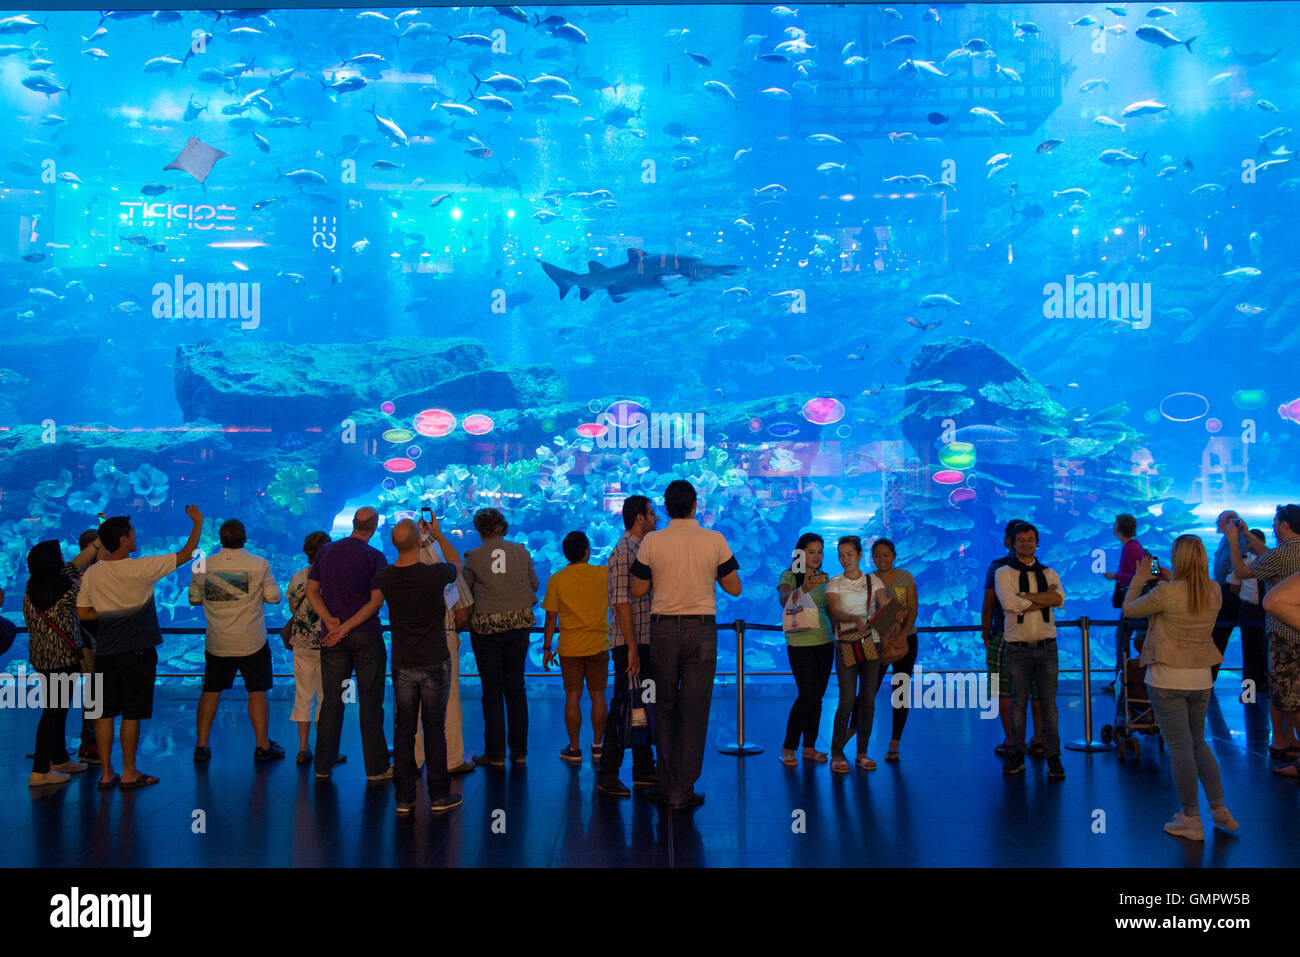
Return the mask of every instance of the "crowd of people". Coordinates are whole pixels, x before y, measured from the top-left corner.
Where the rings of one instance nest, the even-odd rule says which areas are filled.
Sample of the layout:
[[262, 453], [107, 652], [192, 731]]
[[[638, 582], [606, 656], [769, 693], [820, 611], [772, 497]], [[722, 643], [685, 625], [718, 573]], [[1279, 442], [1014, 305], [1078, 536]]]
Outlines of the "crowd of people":
[[[480, 544], [461, 555], [429, 510], [390, 528], [395, 563], [370, 543], [380, 524], [374, 508], [356, 511], [351, 535], [336, 541], [316, 530], [303, 541], [306, 562], [286, 584], [289, 618], [279, 634], [293, 661], [299, 764], [312, 763], [317, 781], [327, 781], [346, 757], [338, 752], [346, 705], [357, 703], [366, 781], [394, 781], [398, 814], [412, 813], [422, 774], [434, 814], [457, 807], [453, 776], [527, 762], [529, 726], [524, 675], [540, 586], [528, 548], [506, 539], [510, 526], [498, 509], [484, 508], [473, 517]], [[724, 537], [697, 524], [694, 486], [677, 479], [666, 488], [664, 529], [650, 499], [634, 494], [622, 502], [624, 532], [604, 565], [594, 565], [586, 533], [571, 531], [562, 542], [568, 566], [552, 574], [544, 591], [543, 668], [558, 665], [564, 687], [565, 762], [583, 762], [583, 690], [589, 700], [590, 750], [600, 793], [623, 798], [632, 792], [619, 778], [626, 751], [632, 750], [632, 786], [678, 809], [696, 808], [717, 659], [716, 589], [740, 595], [739, 566]], [[1178, 536], [1166, 565], [1139, 544], [1135, 516], [1118, 515], [1113, 530], [1122, 544], [1113, 599], [1122, 616], [1116, 639], [1117, 666], [1136, 652], [1148, 696], [1169, 752], [1180, 808], [1166, 831], [1203, 840], [1197, 781], [1204, 787], [1215, 825], [1236, 829], [1203, 728], [1215, 680], [1233, 628], [1242, 629], [1243, 702], [1268, 701], [1277, 775], [1300, 777], [1300, 505], [1278, 507], [1273, 525], [1276, 547], [1229, 509], [1217, 518], [1221, 542], [1211, 561], [1199, 537]], [[136, 765], [141, 722], [151, 718], [161, 635], [153, 597], [156, 582], [192, 561], [204, 518], [192, 504], [190, 537], [177, 553], [136, 557], [136, 530], [127, 517], [111, 517], [80, 537], [81, 552], [65, 563], [58, 541], [43, 541], [30, 550], [24, 607], [31, 665], [44, 682], [90, 672], [101, 684], [101, 715], [84, 719], [76, 757], [64, 748], [69, 703], [49, 694], [37, 730], [31, 786], [56, 785], [98, 764], [100, 790], [145, 788], [159, 779]], [[859, 536], [838, 538], [839, 575], [823, 572], [824, 539], [807, 531], [776, 584], [795, 692], [779, 760], [786, 766], [827, 763], [836, 775], [878, 767], [869, 753], [878, 691], [892, 666], [890, 737], [884, 760], [896, 763], [909, 713], [906, 686], [918, 658], [918, 590], [887, 537], [870, 543], [868, 572]], [[1013, 520], [1003, 530], [1005, 553], [987, 567], [981, 625], [986, 665], [999, 707], [1004, 740], [994, 748], [1008, 777], [1025, 773], [1027, 755], [1043, 759], [1049, 779], [1065, 779], [1058, 732], [1056, 616], [1066, 599], [1061, 577], [1038, 558], [1039, 532], [1029, 521]], [[283, 759], [286, 751], [270, 737], [272, 665], [264, 608], [284, 598], [266, 560], [249, 552], [243, 523], [231, 518], [219, 527], [221, 550], [195, 561], [188, 600], [206, 616], [204, 672], [197, 710], [194, 762], [208, 762], [220, 695], [243, 677], [257, 763]], [[467, 628], [482, 687], [484, 750], [467, 760], [461, 729], [459, 634]], [[823, 702], [833, 668], [839, 688], [829, 755], [816, 749]], [[394, 691], [393, 749], [384, 735], [384, 698], [390, 674]], [[391, 660], [379, 613], [387, 606]], [[112, 758], [120, 721], [121, 773]], [[612, 656], [614, 688], [606, 703]], [[845, 750], [855, 736], [855, 762]]]

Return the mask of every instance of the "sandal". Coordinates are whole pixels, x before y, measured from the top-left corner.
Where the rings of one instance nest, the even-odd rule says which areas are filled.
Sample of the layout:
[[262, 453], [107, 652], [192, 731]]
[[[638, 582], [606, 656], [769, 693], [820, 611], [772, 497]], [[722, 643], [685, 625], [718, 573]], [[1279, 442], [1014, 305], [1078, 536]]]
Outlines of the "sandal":
[[835, 757], [830, 764], [830, 770], [835, 773], [845, 774], [849, 772], [851, 768], [847, 761], [842, 757]]
[[891, 763], [897, 763], [900, 759], [899, 751], [896, 749], [890, 749], [885, 756], [885, 761]]
[[826, 754], [815, 750], [815, 748], [804, 748], [802, 753], [805, 760], [817, 763], [826, 763], [828, 759]]
[[797, 766], [797, 760], [793, 751], [783, 750], [780, 756], [780, 760], [783, 765], [788, 768], [792, 768]]
[[121, 780], [119, 774], [115, 774], [112, 778], [106, 781], [101, 779], [97, 784], [97, 790], [102, 791], [108, 791], [118, 786]]
[[1272, 773], [1282, 777], [1300, 780], [1300, 762], [1292, 762], [1292, 763], [1272, 768]]
[[120, 782], [118, 786], [120, 790], [127, 791], [158, 784], [160, 779], [157, 776], [141, 773], [137, 779], [129, 782]]
[[856, 760], [856, 766], [860, 769], [868, 771], [872, 771], [876, 770], [877, 766], [876, 762], [872, 759], [865, 755], [859, 755]]

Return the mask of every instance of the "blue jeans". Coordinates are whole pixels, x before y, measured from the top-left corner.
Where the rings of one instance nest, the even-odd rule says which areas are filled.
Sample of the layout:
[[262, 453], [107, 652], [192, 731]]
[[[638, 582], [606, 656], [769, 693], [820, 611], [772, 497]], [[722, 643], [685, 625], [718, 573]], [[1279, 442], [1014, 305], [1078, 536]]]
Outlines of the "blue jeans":
[[394, 671], [395, 722], [394, 735], [394, 779], [398, 804], [414, 805], [419, 774], [415, 763], [414, 748], [417, 721], [422, 721], [425, 745], [425, 769], [428, 792], [432, 802], [445, 797], [450, 793], [451, 780], [446, 764], [445, 720], [450, 686], [450, 661], [445, 661], [440, 665], [401, 668]]
[[337, 759], [344, 712], [343, 684], [355, 671], [364, 761], [367, 776], [380, 775], [389, 767], [388, 750], [383, 729], [387, 652], [379, 633], [351, 632], [335, 646], [321, 648], [322, 695], [317, 721], [317, 745], [315, 755], [315, 771], [327, 775]]
[[524, 676], [531, 633], [526, 628], [491, 634], [471, 633], [471, 643], [482, 687], [481, 701], [484, 717], [485, 744], [484, 753], [489, 759], [502, 760], [506, 758], [507, 734], [511, 756], [526, 757], [529, 721]]
[[1156, 688], [1148, 684], [1147, 688], [1162, 736], [1169, 750], [1175, 784], [1184, 812], [1189, 815], [1199, 815], [1198, 776], [1211, 807], [1223, 806], [1223, 790], [1217, 761], [1204, 738], [1204, 724], [1212, 692], [1208, 689], [1191, 691]]
[[1007, 641], [1005, 646], [1007, 669], [1012, 686], [1011, 729], [1011, 750], [1016, 755], [1023, 754], [1027, 720], [1027, 709], [1033, 685], [1034, 698], [1040, 705], [1042, 726], [1039, 730], [1046, 757], [1055, 757], [1060, 755], [1060, 744], [1056, 698], [1058, 680], [1058, 663], [1056, 639], [1052, 638], [1031, 647], [1019, 642]]
[[650, 633], [656, 680], [656, 749], [658, 757], [657, 785], [673, 804], [686, 803], [701, 773], [717, 659], [717, 636], [714, 616], [695, 616], [688, 620], [667, 618], [652, 619]]

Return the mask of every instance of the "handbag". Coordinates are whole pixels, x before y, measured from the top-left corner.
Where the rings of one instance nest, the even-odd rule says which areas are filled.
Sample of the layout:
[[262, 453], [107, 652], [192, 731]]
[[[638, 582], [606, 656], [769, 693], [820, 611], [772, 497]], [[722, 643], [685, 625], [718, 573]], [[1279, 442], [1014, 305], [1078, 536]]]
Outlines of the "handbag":
[[782, 617], [782, 628], [785, 633], [799, 632], [816, 629], [819, 625], [819, 613], [817, 607], [807, 593], [797, 589], [791, 593], [787, 600]]
[[614, 722], [615, 739], [624, 750], [644, 744], [652, 744], [654, 740], [654, 704], [643, 700], [641, 679], [639, 674], [629, 676], [628, 687], [614, 696], [608, 719]]
[[870, 637], [869, 633], [855, 631], [843, 632], [836, 637], [836, 642], [841, 664], [845, 667], [853, 667], [868, 662], [877, 661], [879, 653], [875, 643]]
[[903, 606], [896, 598], [892, 598], [870, 619], [871, 626], [880, 639], [881, 646], [879, 659], [884, 667], [906, 656], [908, 649], [907, 635], [901, 634], [902, 629], [897, 620], [898, 613], [903, 611]]
[[292, 650], [292, 638], [294, 622], [294, 618], [291, 617], [290, 620], [285, 623], [280, 630], [280, 636], [283, 644], [286, 649]]
[[1117, 609], [1122, 608], [1124, 604], [1126, 595], [1126, 591], [1117, 580], [1114, 586], [1112, 597], [1112, 606]]

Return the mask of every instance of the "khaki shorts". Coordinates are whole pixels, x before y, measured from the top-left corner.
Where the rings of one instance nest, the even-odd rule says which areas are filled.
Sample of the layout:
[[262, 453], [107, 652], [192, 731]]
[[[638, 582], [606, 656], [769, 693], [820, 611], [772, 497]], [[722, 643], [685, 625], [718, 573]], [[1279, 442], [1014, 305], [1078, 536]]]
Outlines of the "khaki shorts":
[[581, 693], [584, 680], [589, 691], [594, 697], [598, 692], [603, 692], [607, 685], [609, 665], [609, 651], [603, 651], [593, 655], [575, 657], [569, 656], [560, 656], [560, 668], [564, 690], [568, 693]]

